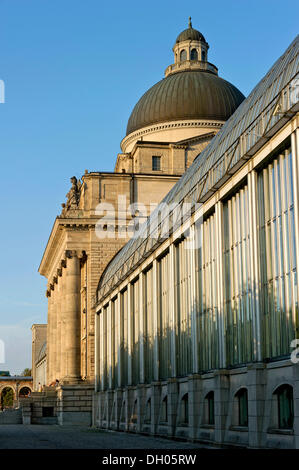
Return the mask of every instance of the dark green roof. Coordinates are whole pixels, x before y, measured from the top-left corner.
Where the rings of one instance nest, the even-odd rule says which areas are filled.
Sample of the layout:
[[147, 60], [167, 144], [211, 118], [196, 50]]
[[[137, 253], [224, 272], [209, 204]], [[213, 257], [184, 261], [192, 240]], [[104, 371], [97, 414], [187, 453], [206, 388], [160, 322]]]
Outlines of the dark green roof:
[[193, 40], [202, 41], [206, 42], [204, 37], [198, 30], [194, 29], [191, 27], [189, 27], [179, 34], [176, 40], [176, 43], [181, 42], [188, 40]]
[[189, 70], [171, 74], [156, 84], [143, 95], [134, 108], [129, 119], [127, 127], [127, 135], [143, 127], [157, 123], [185, 119], [202, 119], [221, 120], [226, 121], [234, 112], [244, 99], [243, 94], [232, 84], [214, 74], [199, 70]]

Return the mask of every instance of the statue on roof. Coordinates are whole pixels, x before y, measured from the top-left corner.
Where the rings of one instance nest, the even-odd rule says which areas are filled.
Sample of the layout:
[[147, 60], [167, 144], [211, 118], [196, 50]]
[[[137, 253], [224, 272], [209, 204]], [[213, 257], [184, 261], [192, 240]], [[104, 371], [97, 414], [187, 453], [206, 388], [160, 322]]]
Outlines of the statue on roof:
[[66, 194], [67, 202], [62, 204], [62, 215], [65, 216], [67, 212], [71, 210], [75, 210], [79, 208], [80, 195], [82, 183], [74, 176], [70, 178], [70, 180], [72, 184], [70, 191]]

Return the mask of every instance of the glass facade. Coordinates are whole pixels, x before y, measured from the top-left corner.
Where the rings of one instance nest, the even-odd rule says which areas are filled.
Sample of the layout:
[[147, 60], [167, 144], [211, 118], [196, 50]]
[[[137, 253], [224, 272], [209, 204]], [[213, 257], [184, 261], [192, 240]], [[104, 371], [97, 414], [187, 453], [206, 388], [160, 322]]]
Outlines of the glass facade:
[[290, 354], [290, 343], [295, 337], [296, 314], [298, 315], [297, 280], [294, 209], [293, 179], [292, 168], [292, 158], [291, 149], [287, 148], [280, 153], [266, 166], [258, 174], [259, 221], [259, 236], [261, 263], [261, 301], [262, 309], [264, 358], [271, 358]]
[[[287, 140], [285, 147], [265, 159], [264, 165], [245, 177], [233, 191], [211, 208], [200, 223], [193, 224], [192, 228], [199, 242], [197, 249], [190, 249], [190, 238], [182, 235], [161, 254], [117, 295], [117, 300], [110, 303], [102, 309], [101, 331], [102, 383], [104, 387], [113, 386], [116, 366], [120, 357], [122, 385], [145, 383], [179, 376], [183, 377], [195, 372], [203, 372], [223, 367], [234, 367], [254, 362], [260, 357], [267, 360], [290, 355], [291, 343], [295, 336], [298, 311], [293, 176], [291, 151]], [[116, 306], [120, 300], [120, 321], [117, 325]]]

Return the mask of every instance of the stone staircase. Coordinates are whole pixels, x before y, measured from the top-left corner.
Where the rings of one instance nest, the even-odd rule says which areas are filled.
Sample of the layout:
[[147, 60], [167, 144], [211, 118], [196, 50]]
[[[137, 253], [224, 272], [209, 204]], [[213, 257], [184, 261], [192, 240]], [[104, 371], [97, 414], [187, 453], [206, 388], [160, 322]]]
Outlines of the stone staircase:
[[19, 409], [7, 409], [3, 411], [0, 411], [0, 425], [9, 424], [22, 424], [22, 411], [19, 407]]

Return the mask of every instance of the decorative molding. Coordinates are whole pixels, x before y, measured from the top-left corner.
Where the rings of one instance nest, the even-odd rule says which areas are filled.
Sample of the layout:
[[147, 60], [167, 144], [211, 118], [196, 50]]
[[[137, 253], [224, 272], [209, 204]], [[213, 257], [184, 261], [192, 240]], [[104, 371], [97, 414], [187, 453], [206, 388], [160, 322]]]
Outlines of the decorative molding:
[[202, 128], [211, 127], [222, 128], [224, 121], [217, 120], [213, 121], [203, 120], [183, 120], [181, 121], [177, 121], [158, 123], [147, 127], [141, 128], [141, 129], [131, 133], [122, 140], [121, 145], [122, 150], [124, 150], [123, 147], [128, 145], [135, 140], [143, 136], [157, 131], [189, 127], [194, 128]]

